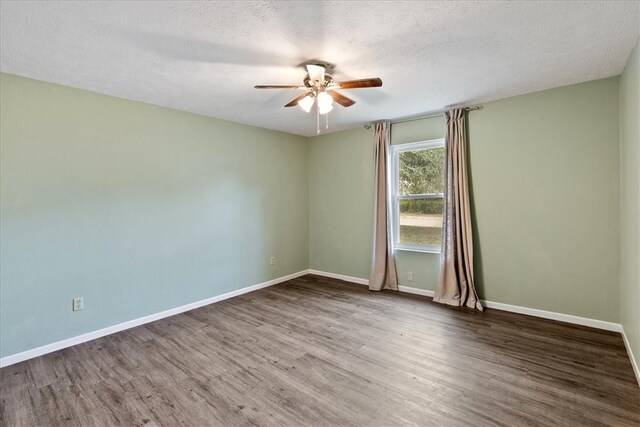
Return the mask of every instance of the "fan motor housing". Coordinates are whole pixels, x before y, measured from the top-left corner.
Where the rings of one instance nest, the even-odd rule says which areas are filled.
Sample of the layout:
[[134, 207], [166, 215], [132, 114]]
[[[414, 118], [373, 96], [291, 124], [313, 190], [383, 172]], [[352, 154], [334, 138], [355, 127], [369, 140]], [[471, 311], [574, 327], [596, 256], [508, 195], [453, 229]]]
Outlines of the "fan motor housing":
[[[311, 88], [316, 86], [314, 85], [313, 85], [311, 80], [309, 74], [306, 74], [304, 79], [303, 82], [305, 86]], [[332, 82], [333, 81], [333, 77], [329, 74], [325, 73], [325, 77], [324, 86], [326, 86]]]

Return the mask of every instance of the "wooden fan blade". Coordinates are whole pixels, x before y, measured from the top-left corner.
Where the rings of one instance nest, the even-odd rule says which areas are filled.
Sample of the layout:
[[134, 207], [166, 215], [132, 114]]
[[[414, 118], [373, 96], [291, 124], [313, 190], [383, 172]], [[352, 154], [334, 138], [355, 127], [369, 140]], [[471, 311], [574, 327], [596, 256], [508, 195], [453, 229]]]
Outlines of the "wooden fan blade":
[[355, 102], [355, 101], [335, 91], [329, 91], [328, 93], [332, 96], [333, 100], [339, 104], [344, 107], [348, 107], [356, 103]]
[[292, 89], [305, 88], [305, 86], [295, 85], [257, 85], [253, 88], [260, 89]]
[[371, 87], [382, 87], [382, 80], [379, 78], [369, 78], [367, 79], [363, 79], [347, 81], [337, 83], [337, 86], [342, 89], [366, 88]]
[[284, 106], [287, 107], [292, 107], [297, 105], [300, 100], [301, 100], [309, 94], [309, 92], [305, 92], [303, 93]]

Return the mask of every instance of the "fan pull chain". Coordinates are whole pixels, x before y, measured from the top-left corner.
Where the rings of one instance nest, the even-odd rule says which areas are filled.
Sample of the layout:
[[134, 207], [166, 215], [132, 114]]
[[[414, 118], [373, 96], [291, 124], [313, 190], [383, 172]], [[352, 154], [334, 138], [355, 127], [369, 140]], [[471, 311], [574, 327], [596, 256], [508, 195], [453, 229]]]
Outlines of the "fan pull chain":
[[325, 129], [328, 130], [329, 128], [329, 114], [328, 112], [325, 116]]
[[321, 134], [320, 133], [320, 118], [319, 109], [316, 105], [316, 109], [317, 127], [317, 135]]

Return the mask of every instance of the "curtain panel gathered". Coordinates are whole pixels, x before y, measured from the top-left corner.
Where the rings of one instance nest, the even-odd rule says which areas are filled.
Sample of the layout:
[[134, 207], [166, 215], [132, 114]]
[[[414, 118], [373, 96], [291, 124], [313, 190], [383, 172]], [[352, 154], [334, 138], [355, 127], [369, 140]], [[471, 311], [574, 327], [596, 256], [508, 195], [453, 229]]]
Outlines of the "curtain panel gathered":
[[387, 122], [375, 123], [374, 134], [375, 174], [375, 193], [373, 247], [372, 261], [369, 282], [369, 290], [378, 291], [385, 289], [398, 290], [398, 283], [395, 262], [393, 256], [392, 240], [390, 193], [389, 186], [388, 171], [390, 136], [391, 123]]
[[434, 302], [457, 306], [468, 306], [482, 311], [483, 307], [476, 293], [473, 274], [473, 247], [467, 171], [466, 146], [466, 111], [462, 109], [454, 109], [446, 113], [447, 125], [445, 144], [445, 177], [443, 227], [443, 237], [438, 284], [433, 298]]

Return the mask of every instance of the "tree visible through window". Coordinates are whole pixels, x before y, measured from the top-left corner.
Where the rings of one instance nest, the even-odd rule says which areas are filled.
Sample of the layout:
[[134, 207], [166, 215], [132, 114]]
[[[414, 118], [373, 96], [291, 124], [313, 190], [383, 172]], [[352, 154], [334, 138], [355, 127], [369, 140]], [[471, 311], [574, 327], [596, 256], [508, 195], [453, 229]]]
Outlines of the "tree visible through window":
[[436, 140], [393, 146], [392, 179], [394, 189], [393, 200], [395, 204], [394, 227], [395, 234], [394, 239], [395, 247], [403, 249], [432, 250], [439, 250], [441, 244], [444, 184], [444, 169], [445, 149], [443, 140]]

